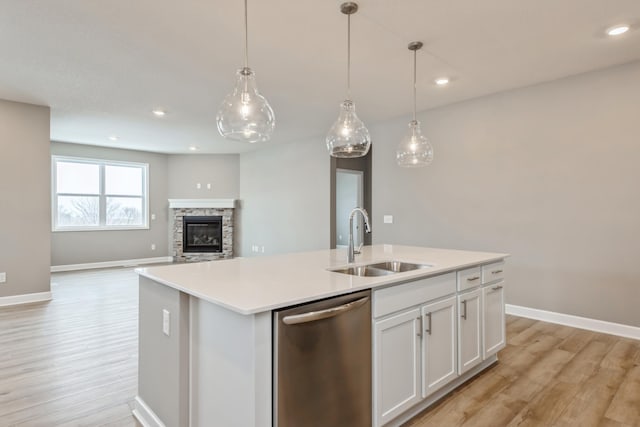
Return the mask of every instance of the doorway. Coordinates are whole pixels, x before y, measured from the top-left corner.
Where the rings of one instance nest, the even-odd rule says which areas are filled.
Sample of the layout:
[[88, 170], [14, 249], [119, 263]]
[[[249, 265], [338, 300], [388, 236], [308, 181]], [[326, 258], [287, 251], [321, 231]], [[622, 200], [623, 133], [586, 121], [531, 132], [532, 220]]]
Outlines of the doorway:
[[[371, 206], [371, 178], [372, 148], [366, 156], [358, 158], [331, 158], [330, 222], [330, 247], [333, 249], [337, 247], [344, 247], [348, 246], [349, 226], [349, 214], [354, 207], [363, 207], [367, 210], [372, 226], [373, 220]], [[354, 218], [354, 244], [356, 248], [361, 244], [371, 245], [371, 233], [364, 233], [364, 223], [360, 214]]]

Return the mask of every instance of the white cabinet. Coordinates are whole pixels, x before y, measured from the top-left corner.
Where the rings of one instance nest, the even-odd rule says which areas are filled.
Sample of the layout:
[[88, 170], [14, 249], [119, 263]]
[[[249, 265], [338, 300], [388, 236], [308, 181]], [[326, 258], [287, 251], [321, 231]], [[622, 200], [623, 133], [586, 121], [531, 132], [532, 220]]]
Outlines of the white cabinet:
[[420, 352], [421, 336], [420, 322], [421, 314], [419, 309], [415, 308], [401, 312], [383, 320], [376, 321], [374, 325], [375, 342], [374, 359], [374, 406], [376, 425], [380, 426], [410, 408], [421, 400], [420, 380], [421, 372]]
[[374, 423], [376, 427], [385, 425], [412, 409], [423, 407], [452, 389], [452, 383], [464, 381], [467, 377], [458, 378], [492, 356], [505, 345], [504, 300], [504, 261], [489, 264], [472, 266], [458, 271], [403, 283], [374, 291], [372, 311], [374, 320], [373, 383]]
[[488, 358], [506, 346], [505, 323], [504, 280], [494, 284], [483, 287], [483, 358]]
[[425, 305], [421, 308], [423, 329], [422, 334], [422, 397], [428, 396], [457, 377], [456, 357], [457, 353], [456, 330], [456, 296], [441, 301]]
[[481, 299], [482, 293], [480, 288], [458, 295], [458, 373], [463, 374], [478, 364], [483, 360], [482, 351], [482, 308]]
[[483, 284], [482, 293], [483, 317], [482, 321], [483, 325], [483, 358], [485, 359], [495, 354], [506, 346], [505, 319], [505, 262], [502, 260], [494, 263], [488, 264], [482, 266], [482, 280]]

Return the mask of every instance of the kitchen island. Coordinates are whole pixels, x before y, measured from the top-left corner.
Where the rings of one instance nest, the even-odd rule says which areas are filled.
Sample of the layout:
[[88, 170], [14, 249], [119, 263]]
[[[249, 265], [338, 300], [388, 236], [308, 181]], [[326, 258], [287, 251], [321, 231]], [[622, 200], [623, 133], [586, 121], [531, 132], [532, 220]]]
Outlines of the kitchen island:
[[[140, 275], [139, 384], [134, 413], [143, 424], [153, 426], [271, 426], [273, 414], [273, 310], [369, 289], [373, 292], [373, 377], [374, 425], [397, 423], [423, 408], [451, 388], [495, 362], [497, 352], [504, 343], [504, 306], [504, 260], [508, 254], [448, 250], [392, 245], [376, 245], [364, 248], [353, 265], [361, 265], [393, 260], [428, 265], [428, 268], [371, 277], [354, 276], [331, 271], [346, 266], [346, 251], [341, 249], [144, 268], [137, 270]], [[384, 399], [376, 390], [385, 387], [386, 369], [380, 356], [385, 352], [384, 333], [392, 323], [394, 331], [402, 331], [402, 319], [417, 312], [419, 320], [439, 321], [438, 312], [425, 311], [433, 301], [440, 306], [450, 300], [455, 302], [450, 308], [452, 326], [459, 330], [450, 340], [449, 356], [455, 358], [455, 372], [433, 383], [425, 375], [429, 364], [417, 362], [426, 357], [430, 347], [419, 348], [414, 338], [410, 349], [416, 356], [415, 374], [426, 379], [417, 378], [413, 393], [402, 397], [406, 389], [396, 383]], [[498, 309], [497, 316], [490, 317], [488, 330], [495, 344], [485, 346], [482, 337], [484, 319], [482, 309], [485, 299], [493, 309]], [[466, 319], [477, 319], [469, 328], [454, 320], [459, 309]], [[418, 322], [412, 317], [407, 327], [416, 329]], [[471, 345], [465, 344], [469, 333], [475, 334]], [[486, 292], [501, 296], [483, 298]], [[422, 338], [421, 325], [416, 333]]]

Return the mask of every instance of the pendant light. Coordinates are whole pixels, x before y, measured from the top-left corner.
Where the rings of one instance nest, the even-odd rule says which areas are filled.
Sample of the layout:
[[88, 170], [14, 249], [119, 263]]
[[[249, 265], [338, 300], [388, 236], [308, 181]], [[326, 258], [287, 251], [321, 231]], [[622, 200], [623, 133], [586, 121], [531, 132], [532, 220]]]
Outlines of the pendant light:
[[254, 72], [248, 66], [248, 27], [247, 0], [244, 3], [245, 43], [245, 56], [244, 67], [238, 70], [236, 74], [236, 83], [232, 93], [226, 96], [220, 108], [216, 118], [218, 130], [222, 136], [229, 139], [251, 143], [269, 140], [275, 128], [275, 115], [267, 100], [257, 90]]
[[404, 167], [418, 167], [425, 166], [431, 163], [433, 159], [433, 149], [426, 137], [422, 134], [419, 121], [416, 118], [416, 71], [417, 51], [423, 47], [423, 42], [416, 41], [409, 44], [407, 48], [413, 52], [413, 118], [409, 123], [407, 132], [397, 148], [396, 156], [398, 165]]
[[350, 30], [351, 15], [355, 13], [358, 9], [358, 5], [353, 2], [346, 2], [341, 5], [340, 10], [343, 14], [346, 14], [348, 23], [347, 28], [347, 99], [340, 104], [340, 113], [338, 118], [329, 131], [326, 137], [326, 141], [327, 147], [331, 156], [341, 158], [351, 158], [364, 156], [368, 153], [371, 143], [369, 132], [362, 121], [356, 116], [354, 103], [351, 99], [350, 76], [350, 47], [351, 43]]

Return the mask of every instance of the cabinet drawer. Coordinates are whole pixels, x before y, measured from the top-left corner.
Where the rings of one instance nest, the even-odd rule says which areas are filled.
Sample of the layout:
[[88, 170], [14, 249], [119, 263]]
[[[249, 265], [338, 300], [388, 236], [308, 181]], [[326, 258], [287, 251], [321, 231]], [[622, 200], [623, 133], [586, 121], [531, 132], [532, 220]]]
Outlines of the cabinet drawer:
[[452, 294], [456, 289], [456, 273], [450, 273], [418, 280], [374, 291], [373, 306], [373, 316], [377, 318], [400, 310]]
[[481, 270], [480, 266], [476, 266], [478, 267], [474, 267], [458, 271], [457, 274], [457, 287], [458, 291], [462, 291], [473, 288], [481, 284]]
[[504, 279], [505, 265], [505, 261], [501, 259], [501, 261], [485, 265], [482, 266], [482, 283], [485, 284]]

